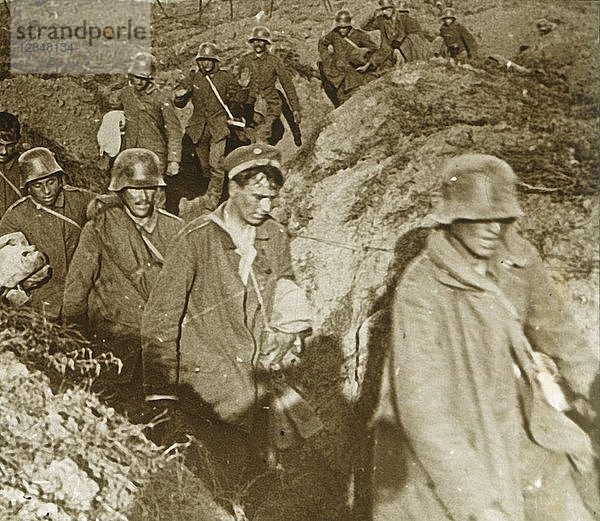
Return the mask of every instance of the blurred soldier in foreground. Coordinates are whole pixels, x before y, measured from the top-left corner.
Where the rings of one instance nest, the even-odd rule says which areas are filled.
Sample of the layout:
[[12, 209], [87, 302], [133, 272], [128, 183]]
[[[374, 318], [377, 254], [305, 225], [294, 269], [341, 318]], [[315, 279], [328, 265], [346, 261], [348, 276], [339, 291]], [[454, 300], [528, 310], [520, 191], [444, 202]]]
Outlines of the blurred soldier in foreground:
[[[272, 43], [269, 28], [259, 26], [254, 28], [248, 42], [252, 45], [253, 51], [243, 56], [239, 63], [240, 77], [239, 81], [241, 86], [250, 88], [250, 97], [254, 104], [254, 111], [259, 113], [262, 117], [255, 122], [256, 135], [254, 139], [258, 142], [276, 143], [281, 139], [283, 127], [279, 128], [279, 135], [274, 135], [274, 126], [282, 114], [282, 107], [286, 100], [280, 96], [276, 87], [277, 79], [281, 83], [296, 126], [301, 123], [300, 105], [294, 84], [290, 73], [280, 58], [270, 53], [269, 47]], [[295, 139], [297, 146], [299, 133], [296, 131]], [[291, 126], [292, 133], [296, 130]]]
[[440, 35], [443, 41], [444, 48], [442, 54], [456, 60], [461, 61], [473, 59], [477, 54], [478, 48], [477, 43], [473, 35], [463, 26], [457, 22], [455, 13], [452, 8], [447, 8], [444, 12], [441, 18], [442, 24], [440, 28]]
[[588, 479], [593, 460], [589, 437], [563, 413], [570, 406], [552, 374], [558, 371], [574, 397], [587, 398], [598, 366], [590, 347], [579, 340], [534, 247], [516, 232], [514, 222], [523, 215], [515, 194], [516, 177], [509, 165], [492, 155], [462, 155], [449, 161], [443, 173], [442, 198], [432, 216], [439, 226], [431, 232], [425, 251], [410, 264], [396, 289], [392, 313], [393, 327], [392, 346], [375, 426], [375, 521], [423, 520], [434, 521], [592, 521], [575, 486], [572, 473], [580, 472]]
[[20, 124], [18, 118], [12, 114], [7, 112], [0, 112], [0, 217], [4, 214], [7, 208], [23, 196], [21, 192], [22, 182], [17, 160], [18, 154], [17, 148], [20, 137]]
[[390, 67], [396, 64], [395, 49], [399, 53], [402, 59], [401, 63], [428, 59], [431, 55], [428, 42], [425, 38], [418, 22], [408, 14], [410, 10], [403, 1], [397, 9], [393, 0], [378, 0], [379, 7], [366, 22], [361, 26], [364, 31], [379, 31], [381, 38], [380, 48], [373, 55], [368, 63], [358, 70], [366, 70], [372, 67]]
[[[106, 343], [106, 349], [112, 351], [124, 364], [118, 380], [122, 384], [134, 383], [141, 387], [140, 347], [140, 330], [143, 309], [161, 268], [170, 243], [183, 225], [181, 219], [157, 207], [155, 202], [158, 189], [165, 184], [159, 159], [152, 151], [133, 147], [120, 153], [113, 164], [108, 196], [100, 196], [91, 202], [88, 209], [89, 220], [83, 230], [67, 276], [64, 296], [63, 315], [67, 321], [78, 324]], [[131, 382], [137, 369], [137, 381]]]
[[13, 204], [6, 212], [0, 222], [0, 235], [18, 231], [22, 231], [28, 241], [33, 244], [47, 256], [52, 272], [50, 280], [34, 291], [31, 300], [32, 305], [52, 318], [58, 317], [62, 306], [64, 286], [67, 270], [78, 242], [82, 226], [86, 220], [86, 207], [95, 194], [91, 192], [64, 184], [64, 173], [51, 151], [46, 148], [37, 147], [24, 152], [18, 160], [24, 183], [23, 192], [29, 194]]
[[224, 478], [243, 483], [242, 468], [256, 468], [260, 446], [264, 447], [266, 431], [263, 405], [266, 398], [266, 382], [260, 381], [257, 366], [262, 331], [268, 327], [275, 285], [278, 279], [293, 277], [287, 231], [268, 215], [283, 182], [280, 151], [268, 145], [256, 144], [238, 148], [226, 157], [225, 163], [230, 183], [230, 198], [215, 211], [192, 221], [183, 229], [169, 253], [144, 312], [142, 330], [144, 380], [147, 400], [167, 407], [180, 400], [180, 408], [208, 432], [201, 439], [220, 461]]
[[[366, 79], [365, 74], [356, 70], [367, 63], [371, 55], [378, 47], [364, 31], [352, 27], [352, 19], [349, 10], [340, 10], [335, 17], [335, 27], [318, 41], [318, 50], [321, 61], [319, 65], [323, 83], [326, 92], [336, 107], [346, 101], [358, 87], [364, 84]], [[327, 87], [329, 83], [333, 88], [333, 92], [329, 95]]]
[[235, 126], [237, 122], [234, 116], [234, 105], [244, 103], [247, 98], [247, 91], [243, 91], [232, 74], [220, 68], [220, 61], [216, 45], [207, 41], [200, 45], [195, 59], [197, 68], [190, 71], [189, 75], [179, 86], [175, 94], [175, 107], [184, 108], [191, 99], [193, 106], [193, 112], [187, 124], [185, 131], [193, 142], [203, 175], [210, 178], [208, 188], [204, 197], [205, 209], [210, 212], [217, 207], [222, 195], [224, 176], [222, 164], [227, 139], [230, 134], [230, 126]]

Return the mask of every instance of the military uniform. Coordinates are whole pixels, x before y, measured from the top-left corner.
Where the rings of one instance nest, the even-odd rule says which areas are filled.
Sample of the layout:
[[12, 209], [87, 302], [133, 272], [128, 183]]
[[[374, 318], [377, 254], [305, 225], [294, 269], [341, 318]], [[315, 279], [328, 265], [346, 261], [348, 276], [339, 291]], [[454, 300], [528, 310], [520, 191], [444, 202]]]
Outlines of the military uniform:
[[270, 136], [273, 124], [282, 115], [282, 103], [276, 88], [276, 81], [279, 80], [287, 98], [292, 112], [300, 112], [299, 100], [290, 74], [280, 58], [266, 51], [263, 55], [259, 56], [254, 53], [248, 53], [241, 58], [239, 64], [240, 71], [247, 69], [250, 73], [250, 98], [255, 101], [262, 99], [266, 105], [264, 119], [256, 128], [256, 141], [267, 142]]
[[400, 12], [390, 19], [376, 13], [362, 25], [362, 29], [366, 31], [379, 30], [381, 37], [380, 49], [372, 56], [371, 61], [377, 67], [393, 66], [396, 62], [394, 55], [394, 49], [398, 49], [404, 62], [428, 59], [431, 55], [429, 44], [423, 35], [422, 29], [416, 20], [404, 12]]
[[477, 41], [473, 35], [462, 25], [455, 21], [449, 25], [443, 24], [440, 28], [440, 35], [444, 41], [445, 49], [443, 54], [456, 58], [460, 58], [465, 56], [470, 59], [474, 57], [477, 53]]
[[0, 218], [10, 206], [22, 197], [21, 187], [23, 182], [19, 169], [17, 157], [15, 157], [6, 163], [0, 163]]
[[[182, 108], [191, 100], [193, 107], [193, 112], [187, 124], [185, 131], [196, 146], [196, 152], [204, 174], [208, 176], [213, 168], [218, 167], [224, 154], [226, 139], [229, 135], [228, 116], [225, 110], [217, 98], [205, 76], [201, 71], [192, 70], [179, 87], [183, 92], [175, 96], [175, 106]], [[243, 91], [232, 74], [222, 69], [217, 68], [208, 75], [225, 104], [229, 106], [238, 103], [243, 103], [247, 96], [247, 92]]]
[[318, 50], [322, 65], [323, 72], [329, 82], [335, 87], [338, 100], [341, 104], [348, 99], [354, 90], [365, 83], [365, 74], [358, 72], [356, 68], [366, 64], [368, 60], [368, 55], [377, 50], [377, 46], [365, 32], [359, 29], [352, 28], [347, 36], [343, 37], [337, 29], [332, 30], [320, 39], [318, 43]]
[[145, 90], [138, 92], [130, 85], [116, 92], [111, 101], [112, 108], [123, 110], [126, 118], [123, 142], [121, 149], [136, 148], [145, 148], [157, 153], [164, 171], [168, 162], [181, 162], [181, 152], [182, 128], [171, 100], [151, 82]]
[[52, 271], [52, 275], [49, 281], [32, 292], [31, 305], [53, 317], [58, 317], [61, 311], [66, 274], [80, 236], [81, 228], [86, 220], [86, 207], [95, 194], [85, 190], [65, 185], [53, 206], [49, 208], [39, 205], [29, 194], [12, 205], [6, 212], [0, 222], [0, 235], [17, 231], [23, 232], [29, 242], [47, 255]]
[[64, 295], [63, 315], [68, 320], [77, 323], [88, 323], [91, 330], [101, 339], [105, 339], [112, 352], [122, 360], [124, 365], [120, 380], [127, 381], [131, 378], [140, 354], [140, 330], [143, 309], [162, 265], [162, 258], [167, 254], [169, 245], [183, 225], [183, 220], [161, 209], [155, 209], [150, 220], [143, 225], [137, 224], [116, 196], [103, 196], [90, 204], [89, 214], [90, 219], [84, 227], [67, 274]]

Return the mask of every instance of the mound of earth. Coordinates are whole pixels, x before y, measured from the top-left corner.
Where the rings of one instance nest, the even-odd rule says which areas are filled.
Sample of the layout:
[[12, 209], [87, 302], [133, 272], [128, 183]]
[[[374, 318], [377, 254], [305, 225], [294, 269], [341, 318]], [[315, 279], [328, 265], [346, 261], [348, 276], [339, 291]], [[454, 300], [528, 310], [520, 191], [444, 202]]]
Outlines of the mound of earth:
[[[85, 354], [86, 345], [70, 332], [48, 323], [39, 314], [18, 312], [1, 309], [0, 314], [0, 412], [2, 416], [0, 468], [0, 518], [24, 521], [43, 519], [58, 521], [88, 520], [109, 521], [158, 518], [174, 521], [180, 517], [168, 517], [165, 505], [184, 504], [193, 500], [192, 514], [208, 521], [232, 521], [230, 517], [213, 502], [207, 489], [190, 475], [176, 459], [175, 447], [169, 450], [155, 445], [146, 438], [143, 425], [134, 425], [112, 408], [102, 403], [97, 396], [80, 387], [53, 384], [35, 365], [50, 366], [66, 374], [92, 374], [103, 365]], [[156, 481], [163, 481], [162, 505], [156, 506], [157, 493], [151, 490]], [[158, 512], [158, 516], [132, 517], [132, 512]], [[164, 497], [165, 491], [181, 494], [176, 498]], [[60, 373], [47, 369], [56, 378]]]

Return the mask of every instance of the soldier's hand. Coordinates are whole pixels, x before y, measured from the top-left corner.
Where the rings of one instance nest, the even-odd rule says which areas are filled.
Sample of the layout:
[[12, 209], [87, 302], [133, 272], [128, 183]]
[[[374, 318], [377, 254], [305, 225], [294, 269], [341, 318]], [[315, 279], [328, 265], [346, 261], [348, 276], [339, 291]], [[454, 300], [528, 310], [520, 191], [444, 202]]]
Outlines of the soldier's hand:
[[293, 111], [293, 117], [296, 123], [299, 124], [301, 123], [301, 115], [300, 111], [296, 110], [297, 111]]
[[170, 177], [173, 176], [177, 175], [179, 173], [179, 169], [180, 167], [178, 162], [174, 161], [169, 161], [167, 167], [166, 171], [166, 175]]
[[371, 62], [367, 62], [365, 65], [358, 67], [355, 69], [359, 72], [367, 72], [371, 66]]

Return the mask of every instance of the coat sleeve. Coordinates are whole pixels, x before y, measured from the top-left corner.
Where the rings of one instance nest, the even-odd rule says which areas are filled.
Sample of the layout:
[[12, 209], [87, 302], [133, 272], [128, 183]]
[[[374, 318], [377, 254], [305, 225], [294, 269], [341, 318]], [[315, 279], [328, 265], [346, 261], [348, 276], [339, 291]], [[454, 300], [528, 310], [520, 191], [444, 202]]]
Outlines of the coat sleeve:
[[379, 16], [377, 12], [374, 12], [369, 19], [368, 19], [361, 25], [361, 29], [365, 31], [371, 31], [380, 30], [380, 21]]
[[121, 98], [124, 88], [123, 88], [110, 92], [108, 96], [108, 104], [111, 110], [123, 110], [123, 103]]
[[274, 61], [277, 76], [284, 90], [292, 111], [300, 111], [300, 106], [299, 101], [291, 75], [280, 58], [274, 56], [275, 60]]
[[355, 41], [359, 47], [363, 48], [367, 48], [374, 51], [378, 49], [378, 46], [368, 34], [361, 30], [355, 30], [353, 35]]
[[27, 240], [32, 244], [31, 239], [25, 232], [21, 224], [21, 220], [19, 216], [17, 211], [13, 208], [9, 208], [0, 221], [0, 236], [10, 233], [18, 231], [22, 231], [26, 236]]
[[165, 97], [163, 97], [161, 109], [164, 125], [165, 132], [167, 139], [167, 144], [168, 154], [167, 161], [181, 162], [181, 157], [182, 140], [183, 134], [181, 124], [175, 110], [173, 103]]
[[460, 36], [462, 40], [466, 50], [469, 58], [472, 58], [476, 56], [478, 52], [478, 46], [477, 42], [475, 38], [466, 28], [461, 25], [460, 28]]
[[88, 318], [88, 297], [98, 277], [100, 268], [100, 244], [92, 223], [87, 223], [82, 231], [70, 265], [66, 277], [62, 311], [63, 317], [70, 322], [81, 323]]
[[541, 258], [533, 246], [529, 244], [530, 251], [528, 256], [530, 259], [526, 275], [530, 289], [528, 310], [524, 326], [524, 331], [534, 350], [545, 353], [554, 359], [562, 376], [567, 382], [573, 392], [588, 397], [598, 368], [598, 356], [593, 347], [586, 342], [575, 323], [573, 315], [567, 310], [562, 298], [544, 266]]
[[436, 294], [436, 289], [430, 285], [431, 273], [421, 270], [417, 275], [413, 269], [406, 274], [395, 296], [392, 319], [392, 350], [389, 368], [389, 375], [394, 403], [411, 448], [432, 482], [435, 492], [451, 515], [452, 519], [463, 521], [479, 519], [482, 512], [499, 504], [499, 500], [482, 461], [470, 445], [466, 431], [454, 413], [462, 405], [453, 400], [455, 378], [447, 341], [439, 327], [439, 320], [442, 316], [437, 303], [441, 296]]
[[192, 284], [202, 275], [196, 270], [196, 264], [189, 235], [183, 231], [177, 237], [165, 260], [163, 267], [151, 292], [143, 314], [141, 335], [144, 381], [144, 388], [147, 394], [162, 394], [175, 395], [178, 382], [179, 338]]
[[184, 108], [190, 100], [192, 96], [193, 87], [193, 83], [195, 75], [195, 70], [190, 70], [187, 77], [182, 80], [177, 86], [174, 93], [174, 106], [178, 108]]
[[331, 31], [320, 38], [318, 42], [318, 53], [321, 61], [326, 62], [331, 61], [331, 54], [329, 50], [329, 46], [332, 45], [332, 36]]

